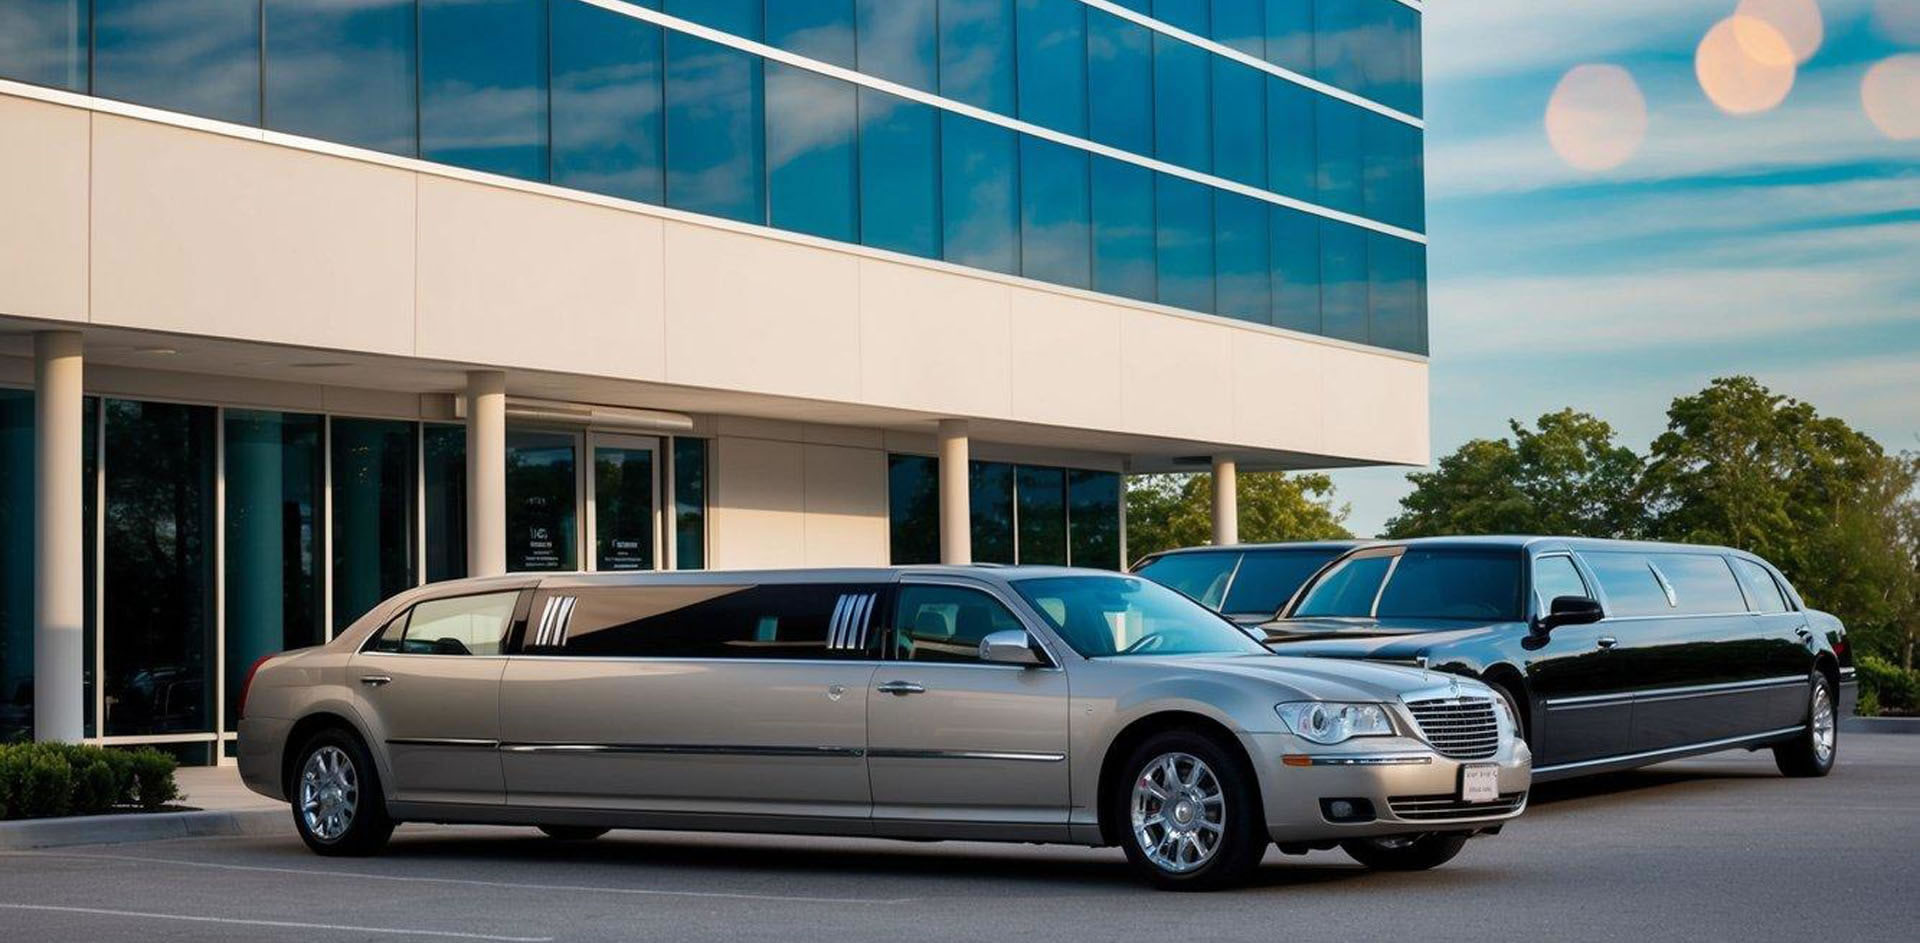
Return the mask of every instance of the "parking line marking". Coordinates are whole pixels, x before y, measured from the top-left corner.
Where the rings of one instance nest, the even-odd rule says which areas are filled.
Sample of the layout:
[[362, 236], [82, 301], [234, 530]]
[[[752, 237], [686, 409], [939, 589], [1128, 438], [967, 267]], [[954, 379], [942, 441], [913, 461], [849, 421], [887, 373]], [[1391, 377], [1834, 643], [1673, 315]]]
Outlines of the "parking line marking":
[[0, 903], [0, 909], [78, 914], [83, 915], [183, 921], [188, 922], [361, 933], [493, 941], [497, 943], [550, 943], [554, 937], [526, 937], [421, 929], [411, 929], [221, 917], [118, 910], [97, 908], [9, 903]]
[[141, 856], [30, 851], [26, 852], [0, 852], [0, 857], [45, 857], [168, 865], [222, 870], [360, 879], [387, 883], [400, 882], [445, 884], [461, 886], [552, 892], [600, 893], [645, 896], [669, 896], [795, 903], [894, 905], [911, 902], [917, 898], [864, 898], [758, 894], [754, 893], [610, 887], [586, 885], [560, 885], [407, 875], [392, 875], [361, 872], [202, 862]]

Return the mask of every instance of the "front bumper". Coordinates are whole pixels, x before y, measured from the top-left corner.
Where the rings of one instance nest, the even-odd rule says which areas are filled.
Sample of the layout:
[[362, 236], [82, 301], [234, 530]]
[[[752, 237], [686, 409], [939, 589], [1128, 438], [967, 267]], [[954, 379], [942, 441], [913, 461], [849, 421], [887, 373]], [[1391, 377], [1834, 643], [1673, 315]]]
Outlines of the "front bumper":
[[[1251, 734], [1250, 752], [1257, 766], [1268, 829], [1275, 842], [1313, 842], [1432, 831], [1473, 831], [1498, 825], [1524, 812], [1531, 781], [1531, 753], [1524, 742], [1516, 740], [1485, 760], [1457, 760], [1441, 755], [1425, 742], [1405, 737], [1364, 738], [1331, 747], [1316, 745], [1289, 734]], [[1471, 764], [1496, 766], [1499, 800], [1472, 805], [1459, 801], [1462, 768]], [[1333, 821], [1325, 804], [1335, 800], [1367, 800], [1372, 816], [1361, 821]]]

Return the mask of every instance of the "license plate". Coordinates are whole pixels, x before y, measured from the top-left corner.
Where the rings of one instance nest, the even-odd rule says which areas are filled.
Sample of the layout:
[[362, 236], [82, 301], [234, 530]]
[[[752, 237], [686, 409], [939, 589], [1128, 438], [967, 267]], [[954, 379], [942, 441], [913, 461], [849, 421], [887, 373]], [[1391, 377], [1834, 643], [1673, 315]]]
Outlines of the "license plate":
[[1460, 797], [1462, 801], [1470, 803], [1494, 802], [1499, 798], [1498, 785], [1498, 767], [1491, 765], [1469, 765], [1462, 767]]

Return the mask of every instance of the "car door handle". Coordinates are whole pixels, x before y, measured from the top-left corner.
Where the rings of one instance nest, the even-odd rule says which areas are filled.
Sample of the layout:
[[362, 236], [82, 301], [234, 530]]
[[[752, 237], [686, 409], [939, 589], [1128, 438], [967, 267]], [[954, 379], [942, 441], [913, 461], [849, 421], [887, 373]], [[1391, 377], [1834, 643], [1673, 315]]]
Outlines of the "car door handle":
[[876, 690], [880, 692], [902, 696], [911, 694], [924, 693], [926, 689], [923, 685], [917, 683], [897, 680], [882, 683], [876, 686]]
[[1805, 627], [1800, 627], [1795, 630], [1795, 634], [1804, 641], [1812, 640], [1813, 634], [1809, 628]]
[[1599, 648], [1607, 650], [1614, 648], [1617, 644], [1617, 638], [1612, 636], [1602, 636], [1596, 640], [1596, 644]]
[[382, 686], [391, 683], [393, 679], [389, 676], [383, 675], [366, 675], [359, 678], [360, 683], [366, 686], [373, 687]]

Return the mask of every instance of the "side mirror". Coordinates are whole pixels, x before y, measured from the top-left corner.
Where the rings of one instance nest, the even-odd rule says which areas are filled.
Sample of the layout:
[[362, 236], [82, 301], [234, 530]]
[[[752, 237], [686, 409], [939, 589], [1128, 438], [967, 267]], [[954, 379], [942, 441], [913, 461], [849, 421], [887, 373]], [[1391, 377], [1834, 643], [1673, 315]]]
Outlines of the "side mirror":
[[1037, 666], [1044, 663], [1033, 647], [1033, 643], [1027, 633], [1021, 630], [1004, 630], [990, 633], [980, 640], [979, 656], [982, 661], [990, 663]]
[[1544, 636], [1555, 628], [1566, 625], [1582, 625], [1598, 622], [1605, 616], [1599, 601], [1583, 596], [1558, 596], [1551, 601], [1549, 613], [1536, 622], [1535, 634]]

